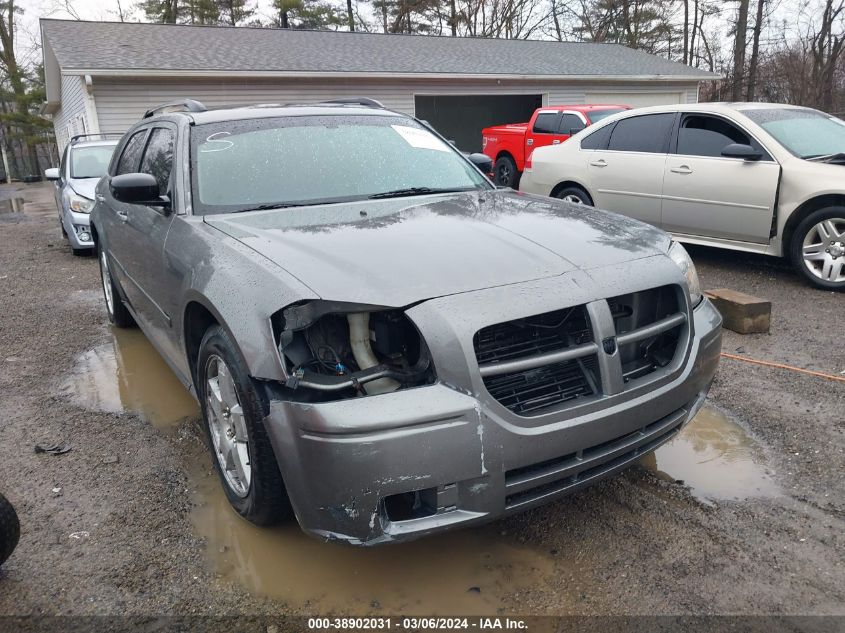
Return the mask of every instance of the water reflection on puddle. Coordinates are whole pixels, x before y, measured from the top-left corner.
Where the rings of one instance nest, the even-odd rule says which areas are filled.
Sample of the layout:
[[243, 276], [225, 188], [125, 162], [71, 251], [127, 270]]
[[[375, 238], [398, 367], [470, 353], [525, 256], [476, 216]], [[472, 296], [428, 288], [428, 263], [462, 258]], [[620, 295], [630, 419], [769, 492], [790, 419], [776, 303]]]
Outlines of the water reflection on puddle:
[[717, 409], [705, 406], [675, 439], [659, 448], [656, 452], [643, 458], [642, 465], [669, 480], [681, 480], [690, 488], [693, 495], [702, 500], [732, 500], [753, 497], [767, 497], [779, 494], [779, 489], [767, 468], [763, 449], [739, 425]]
[[159, 428], [166, 427], [188, 416], [199, 415], [198, 404], [181, 384], [162, 358], [139, 330], [114, 330], [112, 341], [83, 353], [78, 357], [70, 374], [63, 382], [60, 388], [61, 392], [68, 395], [75, 404], [87, 409], [117, 413], [127, 411], [134, 411]]
[[513, 545], [493, 526], [436, 535], [415, 542], [364, 549], [316, 540], [303, 534], [295, 523], [272, 529], [255, 527], [238, 517], [229, 507], [215, 475], [211, 473], [196, 479], [198, 504], [192, 516], [197, 532], [207, 539], [207, 549], [214, 569], [224, 577], [245, 586], [249, 590], [285, 601], [296, 610], [313, 613], [336, 612], [346, 614], [436, 614], [440, 615], [495, 614], [502, 605], [502, 597], [539, 584], [552, 573], [553, 563], [551, 559], [529, 548]]

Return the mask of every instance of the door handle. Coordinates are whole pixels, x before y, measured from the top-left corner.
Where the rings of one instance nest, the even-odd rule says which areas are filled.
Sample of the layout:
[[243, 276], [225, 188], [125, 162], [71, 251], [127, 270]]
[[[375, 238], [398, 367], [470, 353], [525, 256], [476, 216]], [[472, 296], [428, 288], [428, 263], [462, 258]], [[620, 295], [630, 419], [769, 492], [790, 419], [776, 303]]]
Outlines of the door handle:
[[526, 145], [531, 146], [533, 145], [533, 139], [530, 138], [526, 140]]
[[124, 222], [128, 221], [129, 215], [128, 217], [128, 213], [124, 213], [119, 211], [115, 211], [116, 214], [119, 219]]
[[552, 143], [554, 145], [560, 144], [562, 142], [559, 140], [553, 140]]
[[685, 175], [690, 174], [693, 172], [687, 165], [682, 165], [675, 168], [670, 168], [670, 171], [674, 173], [681, 174]]
[[592, 166], [599, 167], [605, 167], [607, 166], [607, 162], [603, 159], [597, 159], [599, 160], [592, 161], [591, 160], [589, 164]]
[[101, 194], [96, 194], [96, 200], [100, 202], [104, 202], [105, 201], [105, 197]]

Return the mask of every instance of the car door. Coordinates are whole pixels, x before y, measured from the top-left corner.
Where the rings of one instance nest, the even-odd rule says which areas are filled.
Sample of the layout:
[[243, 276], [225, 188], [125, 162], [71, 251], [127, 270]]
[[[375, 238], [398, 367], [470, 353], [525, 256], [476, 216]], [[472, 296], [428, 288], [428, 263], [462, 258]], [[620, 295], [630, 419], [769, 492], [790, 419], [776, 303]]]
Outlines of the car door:
[[613, 211], [656, 225], [661, 224], [661, 200], [664, 171], [672, 129], [676, 118], [676, 113], [659, 113], [627, 117], [620, 120], [613, 125], [606, 148], [591, 152], [588, 158], [588, 179], [596, 207]]
[[127, 272], [131, 265], [131, 260], [136, 257], [133, 243], [129, 236], [128, 218], [133, 206], [118, 200], [111, 194], [110, 180], [114, 176], [137, 172], [150, 128], [145, 127], [136, 131], [120, 146], [115, 151], [117, 157], [105, 182], [101, 182], [97, 190], [97, 201], [101, 206], [99, 230], [102, 236], [102, 244], [110, 263], [110, 272], [116, 279], [126, 299], [135, 311], [140, 297], [135, 281]]
[[560, 117], [560, 111], [549, 110], [545, 111], [541, 110], [534, 119], [534, 123], [526, 133], [525, 144], [526, 142], [525, 155], [527, 161], [530, 157], [532, 152], [538, 147], [552, 145], [555, 140], [559, 140], [558, 128]]
[[[131, 205], [123, 230], [124, 237], [130, 244], [124, 262], [125, 271], [136, 290], [134, 307], [148, 327], [147, 334], [161, 346], [167, 343], [172, 322], [172, 313], [164, 283], [164, 243], [175, 214], [170, 206]], [[165, 123], [160, 123], [150, 128], [137, 171], [154, 176], [159, 186], [159, 195], [171, 197], [171, 189], [176, 128]]]
[[[682, 234], [765, 243], [769, 240], [780, 174], [780, 166], [751, 135], [734, 123], [716, 115], [697, 113], [686, 113], [681, 116], [673, 149], [666, 163], [663, 194], [663, 228], [668, 231]], [[750, 145], [762, 153], [762, 158], [756, 160], [722, 157], [722, 149], [733, 143]]]

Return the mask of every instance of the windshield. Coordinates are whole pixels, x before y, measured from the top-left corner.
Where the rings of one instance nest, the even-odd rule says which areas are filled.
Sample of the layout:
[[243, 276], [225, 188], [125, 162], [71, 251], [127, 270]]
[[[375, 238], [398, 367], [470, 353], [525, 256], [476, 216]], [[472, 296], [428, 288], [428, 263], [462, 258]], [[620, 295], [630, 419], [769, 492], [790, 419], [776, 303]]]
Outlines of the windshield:
[[776, 109], [749, 109], [741, 112], [761, 127], [793, 154], [801, 158], [812, 158], [845, 152], [845, 122], [837, 118], [819, 111], [810, 109], [795, 109], [780, 108]]
[[107, 170], [115, 145], [98, 145], [100, 146], [78, 147], [71, 149], [71, 162], [70, 177], [75, 179], [90, 178], [99, 178], [106, 174]]
[[592, 124], [594, 124], [608, 117], [626, 110], [625, 108], [613, 108], [615, 109], [597, 110], [591, 111], [587, 114]]
[[264, 207], [342, 202], [377, 197], [492, 188], [485, 178], [450, 145], [410, 119], [385, 116], [326, 115], [231, 121], [197, 126], [192, 129], [192, 172], [195, 212], [202, 214], [234, 212]]

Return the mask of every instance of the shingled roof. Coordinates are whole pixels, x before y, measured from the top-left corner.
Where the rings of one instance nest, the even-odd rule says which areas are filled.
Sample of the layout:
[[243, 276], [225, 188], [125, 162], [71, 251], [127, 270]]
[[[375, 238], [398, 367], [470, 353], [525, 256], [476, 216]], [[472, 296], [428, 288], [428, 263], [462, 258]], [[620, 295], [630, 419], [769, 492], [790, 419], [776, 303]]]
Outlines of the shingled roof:
[[390, 76], [399, 75], [558, 78], [590, 77], [665, 80], [703, 80], [717, 78], [713, 74], [619, 45], [609, 44], [381, 34], [238, 27], [212, 27], [140, 23], [92, 22], [41, 19], [41, 27], [45, 48], [52, 52], [63, 72], [76, 70], [88, 74], [101, 74], [122, 71], [126, 74], [187, 74], [219, 72], [261, 74], [372, 74]]

